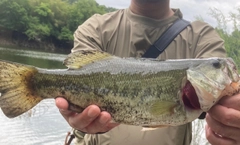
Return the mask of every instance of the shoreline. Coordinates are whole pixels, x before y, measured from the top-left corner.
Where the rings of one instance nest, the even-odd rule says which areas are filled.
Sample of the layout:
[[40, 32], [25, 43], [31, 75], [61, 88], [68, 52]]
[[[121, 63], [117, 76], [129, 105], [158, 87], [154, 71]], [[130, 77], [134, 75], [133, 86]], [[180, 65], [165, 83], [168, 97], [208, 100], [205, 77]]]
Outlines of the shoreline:
[[70, 53], [71, 49], [73, 46], [72, 42], [68, 43], [59, 41], [55, 41], [55, 43], [49, 43], [51, 42], [32, 40], [28, 40], [27, 36], [18, 32], [16, 32], [8, 30], [4, 30], [4, 29], [0, 27], [0, 47], [12, 48], [23, 49], [27, 49], [25, 48], [32, 50], [40, 50], [50, 52], [54, 52], [58, 51], [68, 53]]

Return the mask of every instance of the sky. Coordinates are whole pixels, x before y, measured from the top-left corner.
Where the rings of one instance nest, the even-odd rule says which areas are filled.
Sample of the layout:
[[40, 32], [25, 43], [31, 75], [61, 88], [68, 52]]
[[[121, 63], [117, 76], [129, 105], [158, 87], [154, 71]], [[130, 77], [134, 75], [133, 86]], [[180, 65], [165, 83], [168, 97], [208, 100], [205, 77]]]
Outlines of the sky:
[[[215, 27], [217, 26], [217, 22], [213, 17], [209, 15], [210, 11], [210, 8], [216, 8], [222, 11], [222, 13], [226, 16], [228, 16], [230, 12], [237, 12], [236, 9], [240, 7], [240, 0], [170, 0], [170, 4], [172, 8], [180, 8], [183, 14], [184, 19], [191, 21], [195, 20], [197, 16], [201, 16], [204, 20], [206, 22]], [[112, 7], [120, 9], [124, 8], [128, 8], [131, 0], [96, 0], [100, 5], [104, 5], [108, 7]], [[228, 21], [227, 27], [228, 31], [231, 31], [231, 26], [232, 24]]]

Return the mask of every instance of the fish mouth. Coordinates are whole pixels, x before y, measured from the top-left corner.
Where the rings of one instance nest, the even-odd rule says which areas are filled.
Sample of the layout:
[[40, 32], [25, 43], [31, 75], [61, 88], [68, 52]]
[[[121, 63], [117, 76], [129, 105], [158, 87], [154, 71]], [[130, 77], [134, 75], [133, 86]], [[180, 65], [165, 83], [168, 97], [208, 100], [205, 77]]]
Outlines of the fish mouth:
[[194, 88], [190, 82], [191, 81], [187, 81], [185, 85], [182, 90], [182, 99], [185, 106], [191, 109], [195, 110], [199, 110], [201, 109], [200, 104], [198, 98], [198, 97]]

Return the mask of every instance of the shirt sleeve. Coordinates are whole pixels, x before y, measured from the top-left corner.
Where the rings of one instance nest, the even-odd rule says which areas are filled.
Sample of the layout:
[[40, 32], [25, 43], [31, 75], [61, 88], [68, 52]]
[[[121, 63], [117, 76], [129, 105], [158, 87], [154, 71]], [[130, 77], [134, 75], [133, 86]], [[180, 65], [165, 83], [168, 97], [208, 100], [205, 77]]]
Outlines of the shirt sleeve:
[[102, 43], [100, 31], [100, 27], [99, 22], [97, 18], [97, 16], [99, 15], [95, 14], [86, 21], [81, 25], [80, 25], [74, 33], [74, 46], [72, 50], [72, 52], [74, 52], [78, 50], [82, 50], [97, 49], [102, 50]]
[[[100, 145], [98, 144], [105, 145], [109, 145], [110, 143], [110, 139], [108, 135], [102, 134], [86, 134], [78, 130], [75, 130], [74, 128], [73, 133], [74, 134], [76, 138], [75, 137], [75, 141], [74, 145]], [[104, 136], [103, 138], [100, 136]]]
[[84, 139], [85, 133], [82, 132], [75, 129], [73, 129], [73, 133], [76, 139], [75, 140], [75, 145], [87, 145], [84, 143]]
[[218, 34], [213, 27], [206, 23], [198, 21], [196, 21], [192, 23], [192, 33], [194, 33], [193, 36], [194, 36], [193, 41], [195, 41], [196, 48], [195, 51], [195, 57], [198, 58], [217, 57], [226, 57], [226, 53], [223, 40]]

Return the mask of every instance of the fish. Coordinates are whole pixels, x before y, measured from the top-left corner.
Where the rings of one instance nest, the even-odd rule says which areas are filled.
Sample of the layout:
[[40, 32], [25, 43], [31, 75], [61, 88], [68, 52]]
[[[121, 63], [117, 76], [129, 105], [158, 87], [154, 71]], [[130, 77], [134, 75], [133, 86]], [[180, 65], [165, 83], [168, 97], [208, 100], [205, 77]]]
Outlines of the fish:
[[80, 113], [88, 106], [94, 104], [98, 106], [102, 111], [106, 111], [110, 113], [114, 122], [131, 125], [147, 127], [174, 126], [185, 124], [194, 120], [199, 117], [201, 113], [207, 111], [223, 97], [233, 95], [239, 92], [239, 75], [235, 62], [230, 58], [220, 58], [178, 59], [161, 60], [146, 58], [121, 58], [99, 50], [79, 50], [68, 55], [63, 64], [68, 68], [64, 69], [45, 69], [4, 60], [0, 60], [0, 107], [2, 111], [7, 117], [12, 118], [16, 117], [26, 112], [45, 99], [53, 99], [59, 97], [65, 98], [69, 103], [69, 109]]

